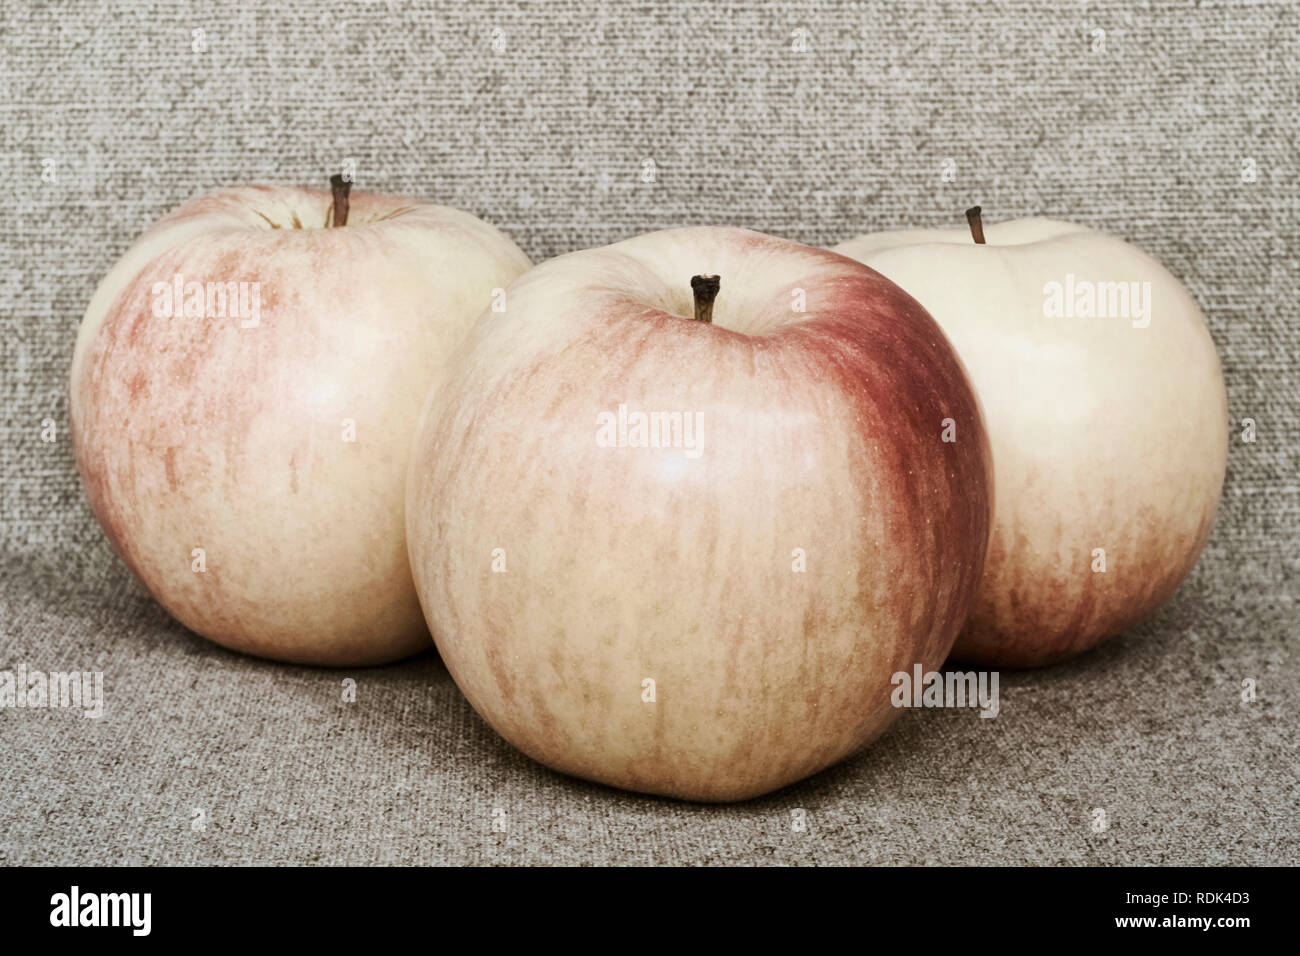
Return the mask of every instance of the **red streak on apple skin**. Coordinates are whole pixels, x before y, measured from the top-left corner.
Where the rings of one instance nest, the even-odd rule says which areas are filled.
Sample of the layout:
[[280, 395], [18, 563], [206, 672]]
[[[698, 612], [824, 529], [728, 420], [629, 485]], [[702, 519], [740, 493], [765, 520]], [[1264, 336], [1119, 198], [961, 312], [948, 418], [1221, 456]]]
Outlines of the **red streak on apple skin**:
[[165, 454], [165, 466], [168, 490], [174, 492], [178, 490], [179, 484], [177, 477], [175, 460], [176, 456], [176, 451], [175, 447], [168, 447]]
[[[882, 479], [873, 496], [863, 496], [863, 510], [903, 503], [891, 512], [891, 540], [907, 543], [922, 577], [911, 584], [943, 596], [920, 626], [929, 637], [918, 659], [943, 659], [953, 645], [981, 578], [992, 519], [992, 459], [977, 399], [959, 359], [936, 321], [911, 296], [869, 268], [870, 275], [856, 275], [843, 281], [838, 301], [832, 298], [828, 316], [788, 329], [782, 334], [796, 340], [835, 381], [840, 392], [857, 408], [862, 444], [879, 449]], [[942, 442], [943, 419], [954, 420], [956, 442]], [[909, 596], [899, 591], [899, 613]], [[896, 416], [902, 416], [908, 427], [898, 430]], [[910, 662], [900, 661], [897, 670], [910, 669]], [[916, 515], [930, 519], [918, 525]], [[963, 556], [977, 552], [974, 562]]]
[[[116, 552], [170, 614], [216, 640], [237, 645], [243, 616], [256, 612], [230, 593], [213, 600], [210, 586], [220, 584], [221, 564], [211, 559], [204, 577], [189, 571], [191, 549], [208, 544], [200, 527], [170, 529], [175, 554], [160, 555], [140, 547], [140, 541], [156, 541], [161, 500], [183, 501], [192, 492], [202, 493], [211, 476], [207, 437], [231, 426], [234, 438], [227, 444], [228, 481], [237, 477], [243, 440], [254, 421], [270, 413], [275, 401], [260, 370], [291, 358], [268, 353], [282, 338], [239, 328], [240, 317], [185, 317], [181, 303], [172, 303], [177, 314], [165, 318], [153, 315], [153, 284], [180, 274], [188, 281], [257, 282], [261, 285], [261, 322], [268, 327], [276, 321], [311, 321], [311, 316], [292, 306], [286, 311], [280, 289], [288, 287], [275, 266], [265, 263], [258, 269], [234, 247], [214, 260], [173, 250], [160, 257], [125, 289], [102, 324], [83, 373], [90, 381], [72, 383], [90, 398], [73, 430], [77, 461], [90, 503]], [[192, 574], [192, 587], [180, 590], [173, 584], [178, 566]], [[192, 389], [195, 375], [216, 380], [223, 387]], [[295, 345], [310, 347], [311, 333], [298, 336]]]
[[[1166, 517], [1144, 507], [1131, 528], [1139, 544], [1122, 550], [1111, 547], [1107, 552], [1108, 573], [1092, 573], [1090, 550], [1079, 548], [1076, 566], [1051, 574], [1032, 575], [1021, 556], [1032, 552], [1033, 544], [1025, 535], [1015, 535], [993, 528], [987, 565], [991, 582], [977, 593], [973, 611], [953, 652], [954, 661], [972, 665], [1026, 668], [1044, 666], [1064, 661], [1092, 648], [1107, 637], [1125, 632], [1145, 619], [1171, 598], [1193, 567], [1211, 532], [1216, 507], [1205, 505], [1190, 539], [1185, 539]], [[1079, 536], [1088, 544], [1105, 536], [1095, 534]], [[1054, 641], [1045, 648], [1043, 635], [1053, 635]]]

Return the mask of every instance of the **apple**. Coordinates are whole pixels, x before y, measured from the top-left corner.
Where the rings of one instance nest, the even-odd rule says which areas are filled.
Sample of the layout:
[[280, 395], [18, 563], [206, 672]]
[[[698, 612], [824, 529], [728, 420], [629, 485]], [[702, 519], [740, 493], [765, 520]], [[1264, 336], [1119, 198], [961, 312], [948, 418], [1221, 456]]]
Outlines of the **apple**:
[[1213, 343], [1193, 298], [1162, 265], [1122, 240], [1066, 222], [1033, 219], [984, 226], [977, 206], [969, 212], [970, 230], [915, 230], [863, 236], [834, 247], [890, 277], [919, 300], [945, 329], [970, 373], [986, 417], [995, 465], [995, 519], [986, 571], [969, 623], [956, 643], [954, 656], [978, 664], [1020, 667], [1048, 664], [1082, 652], [1134, 625], [1170, 597], [1193, 566], [1211, 530], [1225, 472], [1228, 422], [1224, 382]]
[[989, 450], [972, 388], [942, 331], [916, 302], [883, 277], [845, 257], [742, 229], [697, 227], [663, 231], [548, 261], [508, 287], [508, 312], [480, 319], [430, 395], [415, 439], [407, 490], [407, 538], [416, 585], [431, 632], [454, 679], [486, 722], [523, 752], [559, 771], [631, 790], [704, 801], [742, 800], [781, 787], [837, 762], [879, 736], [898, 713], [890, 702], [892, 674], [941, 664], [958, 632], [981, 574], [991, 519]]
[[467, 213], [403, 197], [353, 192], [336, 176], [333, 191], [278, 186], [223, 189], [183, 204], [152, 226], [101, 281], [80, 327], [71, 374], [71, 419], [77, 462], [90, 503], [114, 548], [152, 595], [186, 627], [229, 648], [281, 660], [324, 665], [360, 665], [390, 661], [430, 646], [406, 558], [403, 515], [405, 476], [414, 431], [429, 384], [472, 321], [530, 262], [504, 235]]

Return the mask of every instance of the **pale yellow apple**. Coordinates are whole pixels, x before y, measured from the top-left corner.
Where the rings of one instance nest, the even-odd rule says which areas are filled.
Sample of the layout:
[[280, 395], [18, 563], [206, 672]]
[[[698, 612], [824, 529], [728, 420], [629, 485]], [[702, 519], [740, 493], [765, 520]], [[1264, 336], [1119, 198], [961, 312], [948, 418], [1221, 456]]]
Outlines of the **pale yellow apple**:
[[[411, 463], [407, 521], [413, 572], [432, 632], [450, 672], [480, 715], [523, 752], [561, 771], [633, 790], [703, 800], [752, 797], [814, 773], [871, 742], [900, 713], [890, 702], [893, 674], [937, 667], [949, 652], [979, 579], [991, 520], [987, 445], [973, 392], [950, 345], [932, 319], [894, 284], [845, 257], [745, 230], [701, 227], [669, 230], [558, 258], [533, 269], [508, 289], [508, 311], [481, 318], [424, 413]], [[711, 319], [691, 288], [709, 289], [708, 275], [721, 281]]]
[[972, 229], [902, 231], [863, 236], [834, 247], [888, 276], [920, 301], [942, 326], [961, 356], [982, 403], [993, 451], [995, 479], [995, 523], [983, 585], [954, 656], [1004, 667], [1045, 664], [1078, 653], [1133, 625], [1169, 598], [1193, 566], [1211, 529], [1225, 472], [1228, 423], [1224, 382], [1213, 342], [1192, 295], [1159, 263], [1130, 244], [1079, 225], [1035, 219], [984, 226], [986, 244], [974, 242]]
[[403, 514], [405, 472], [418, 414], [436, 370], [498, 290], [530, 265], [523, 253], [499, 231], [463, 212], [403, 197], [353, 193], [345, 226], [335, 222], [330, 191], [284, 187], [223, 189], [184, 204], [150, 228], [106, 276], [93, 297], [78, 335], [71, 377], [71, 416], [77, 459], [91, 505], [118, 553], [161, 604], [187, 627], [230, 648], [284, 660], [337, 665], [385, 662], [430, 646], [406, 560]]

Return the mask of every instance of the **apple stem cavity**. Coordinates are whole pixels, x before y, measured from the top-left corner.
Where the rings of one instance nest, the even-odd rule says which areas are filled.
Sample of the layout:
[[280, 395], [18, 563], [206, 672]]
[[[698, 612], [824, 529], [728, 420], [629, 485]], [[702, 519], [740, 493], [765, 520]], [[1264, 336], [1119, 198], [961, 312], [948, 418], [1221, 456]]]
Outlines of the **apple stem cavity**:
[[351, 182], [345, 180], [341, 174], [334, 174], [330, 179], [333, 197], [332, 216], [332, 226], [341, 227], [346, 225], [349, 211], [349, 198]]
[[694, 297], [694, 316], [695, 320], [707, 323], [712, 323], [713, 304], [720, 290], [720, 277], [716, 275], [696, 275], [691, 278], [690, 282]]
[[981, 217], [981, 207], [977, 205], [967, 210], [966, 214], [973, 239], [976, 244], [985, 244], [985, 240]]

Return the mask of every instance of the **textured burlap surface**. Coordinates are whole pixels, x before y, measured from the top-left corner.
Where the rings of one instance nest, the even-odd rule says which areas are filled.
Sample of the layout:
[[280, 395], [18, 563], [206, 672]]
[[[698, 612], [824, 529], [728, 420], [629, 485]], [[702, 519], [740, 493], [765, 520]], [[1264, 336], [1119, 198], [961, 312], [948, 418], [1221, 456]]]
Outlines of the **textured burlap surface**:
[[[0, 666], [104, 672], [106, 713], [95, 721], [64, 710], [0, 710], [0, 863], [260, 862], [391, 863], [537, 862], [1300, 863], [1295, 595], [1300, 537], [1297, 381], [1299, 26], [1296, 4], [1067, 4], [1054, 13], [1037, 4], [612, 4], [408, 5], [329, 0], [286, 4], [5, 4], [0, 10], [0, 165], [6, 186], [0, 223], [0, 372], [3, 403]], [[343, 674], [240, 658], [186, 632], [153, 603], [110, 552], [80, 492], [67, 431], [67, 376], [77, 326], [96, 283], [149, 221], [216, 184], [317, 183], [351, 156], [361, 188], [421, 195], [480, 215], [509, 232], [535, 260], [672, 225], [729, 222], [823, 245], [872, 229], [959, 224], [964, 207], [980, 201], [991, 220], [1039, 214], [1083, 222], [1141, 245], [1184, 281], [1203, 308], [1224, 364], [1232, 420], [1255, 419], [1259, 441], [1243, 444], [1234, 425], [1223, 503], [1211, 541], [1190, 580], [1155, 618], [1084, 658], [1046, 671], [1002, 674], [999, 718], [958, 710], [907, 712], [868, 753], [776, 795], [734, 807], [705, 807], [640, 797], [557, 776], [511, 750], [470, 710], [434, 653], [393, 667]], [[339, 699], [344, 676], [358, 681], [356, 703]], [[1240, 700], [1245, 678], [1258, 681], [1258, 700]], [[56, 422], [57, 441], [41, 441], [44, 420]]]

